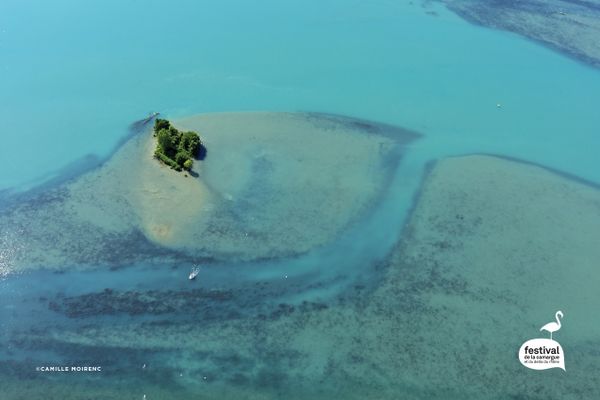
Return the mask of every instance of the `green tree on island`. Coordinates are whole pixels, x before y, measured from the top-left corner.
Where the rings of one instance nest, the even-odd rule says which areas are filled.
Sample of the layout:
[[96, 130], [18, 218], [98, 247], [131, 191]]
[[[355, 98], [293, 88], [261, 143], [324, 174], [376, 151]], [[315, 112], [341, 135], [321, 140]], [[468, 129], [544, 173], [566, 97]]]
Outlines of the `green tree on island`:
[[156, 119], [154, 127], [154, 135], [157, 139], [157, 146], [155, 150], [154, 156], [161, 161], [177, 171], [184, 169], [190, 171], [193, 166], [193, 159], [198, 157], [201, 152], [205, 154], [205, 150], [197, 133], [192, 131], [182, 132], [171, 126], [169, 121], [164, 119]]

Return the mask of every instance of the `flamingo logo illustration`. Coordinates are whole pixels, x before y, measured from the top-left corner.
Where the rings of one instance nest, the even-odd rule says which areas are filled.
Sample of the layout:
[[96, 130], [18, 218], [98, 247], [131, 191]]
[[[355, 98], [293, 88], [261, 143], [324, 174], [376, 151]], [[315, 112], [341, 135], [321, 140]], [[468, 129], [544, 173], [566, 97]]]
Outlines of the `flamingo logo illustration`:
[[561, 322], [560, 320], [564, 315], [561, 311], [557, 311], [555, 315], [556, 322], [551, 322], [547, 324], [540, 328], [540, 331], [544, 331], [544, 330], [550, 333], [550, 340], [553, 340], [552, 337], [553, 332], [560, 330], [561, 326]]
[[561, 329], [561, 320], [564, 316], [562, 311], [555, 312], [555, 320], [547, 324], [540, 328], [540, 332], [545, 331], [550, 333], [550, 338], [536, 338], [525, 341], [521, 346], [519, 350], [518, 357], [521, 364], [527, 368], [535, 370], [544, 370], [554, 368], [559, 368], [565, 371], [565, 358], [564, 351], [561, 345], [553, 339], [553, 333]]

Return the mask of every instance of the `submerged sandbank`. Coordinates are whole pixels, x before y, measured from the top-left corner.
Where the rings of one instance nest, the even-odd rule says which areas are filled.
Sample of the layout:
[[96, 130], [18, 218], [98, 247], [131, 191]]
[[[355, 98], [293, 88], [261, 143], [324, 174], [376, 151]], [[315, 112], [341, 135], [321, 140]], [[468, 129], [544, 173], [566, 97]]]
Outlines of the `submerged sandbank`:
[[120, 266], [144, 260], [166, 259], [243, 261], [297, 255], [330, 242], [345, 229], [368, 215], [385, 191], [407, 144], [419, 136], [415, 133], [396, 127], [345, 117], [306, 113], [229, 113], [201, 115], [173, 122], [180, 128], [199, 131], [208, 149], [207, 158], [196, 163], [191, 174], [178, 173], [152, 159], [154, 140], [150, 128], [128, 140], [112, 157], [98, 168], [43, 192], [38, 192], [0, 213], [1, 238], [4, 250], [1, 266], [3, 273], [37, 267], [65, 269], [77, 265], [103, 265]]
[[[80, 345], [178, 350], [184, 342], [190, 355], [175, 368], [209, 371], [212, 381], [203, 393], [227, 393], [227, 388], [235, 379], [244, 382], [244, 391], [251, 399], [282, 387], [293, 388], [297, 398], [342, 396], [349, 399], [371, 396], [414, 399], [475, 397], [481, 399], [496, 399], [536, 392], [535, 398], [591, 398], [598, 391], [594, 376], [600, 326], [588, 313], [600, 306], [597, 284], [600, 278], [596, 262], [600, 257], [599, 189], [565, 178], [539, 167], [487, 156], [470, 156], [440, 160], [430, 171], [402, 239], [387, 261], [384, 280], [375, 292], [364, 296], [359, 289], [344, 301], [317, 309], [287, 308], [264, 319], [236, 317], [212, 322], [199, 329], [191, 323], [171, 323], [150, 329], [144, 323], [61, 332], [59, 340]], [[561, 379], [561, 371], [540, 372], [524, 370], [515, 356], [521, 342], [540, 335], [539, 327], [550, 320], [558, 308], [565, 312], [564, 328], [554, 336], [566, 349], [568, 379]], [[239, 363], [225, 366], [217, 362], [235, 355]], [[272, 387], [260, 380], [265, 375], [273, 377]], [[194, 377], [187, 376], [186, 382], [193, 385]], [[203, 354], [203, 358], [194, 358], [191, 354]], [[268, 352], [263, 346], [268, 337]]]
[[[179, 383], [208, 397], [233, 397], [241, 391], [248, 398], [328, 398], [487, 399], [516, 398], [527, 392], [532, 399], [558, 398], [565, 399], [592, 398], [599, 393], [594, 370], [600, 358], [594, 349], [599, 347], [600, 325], [589, 313], [600, 305], [598, 260], [600, 256], [600, 190], [539, 167], [489, 156], [469, 156], [439, 160], [430, 170], [402, 238], [379, 270], [384, 274], [378, 289], [365, 294], [359, 284], [337, 301], [318, 306], [282, 304], [258, 315], [222, 315], [221, 319], [205, 319], [199, 314], [195, 323], [168, 318], [161, 324], [134, 322], [117, 326], [96, 326], [71, 330], [59, 329], [56, 340], [66, 345], [172, 351], [176, 352], [168, 360], [174, 371], [186, 371], [183, 378], [172, 377], [172, 384]], [[529, 371], [519, 364], [516, 354], [522, 342], [543, 335], [538, 328], [552, 319], [557, 309], [564, 311], [563, 327], [555, 336], [565, 349], [567, 370]], [[23, 343], [47, 340], [49, 329], [40, 336], [23, 334]], [[76, 299], [68, 299], [67, 309], [77, 308]], [[209, 385], [198, 374], [209, 375]], [[201, 312], [209, 316], [214, 305]]]
[[557, 0], [541, 1], [537, 0], [505, 1], [467, 0], [441, 0], [451, 10], [467, 20], [484, 26], [511, 31], [541, 43], [549, 47], [595, 67], [600, 67], [600, 46], [598, 40], [600, 32], [600, 3], [589, 1]]
[[419, 136], [414, 133], [400, 128], [343, 117], [319, 114], [293, 113], [226, 113], [195, 116], [174, 122], [181, 129], [199, 131], [208, 150], [206, 159], [200, 163], [199, 178], [212, 194], [210, 201], [204, 201], [205, 213], [197, 218], [189, 214], [195, 223], [193, 227], [179, 227], [176, 238], [179, 247], [209, 250], [213, 256], [242, 259], [269, 258], [299, 254], [329, 242], [350, 225], [366, 215], [384, 192], [399, 162], [404, 146]]

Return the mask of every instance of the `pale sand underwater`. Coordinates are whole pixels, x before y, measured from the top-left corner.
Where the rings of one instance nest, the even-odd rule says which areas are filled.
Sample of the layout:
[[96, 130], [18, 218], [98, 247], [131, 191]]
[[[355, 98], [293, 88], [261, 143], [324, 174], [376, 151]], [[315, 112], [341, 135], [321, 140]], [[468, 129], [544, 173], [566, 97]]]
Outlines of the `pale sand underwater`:
[[177, 173], [152, 158], [155, 142], [149, 126], [128, 141], [108, 160], [98, 168], [49, 190], [24, 197], [11, 207], [0, 211], [1, 241], [5, 251], [0, 270], [4, 274], [34, 268], [56, 268], [111, 266], [117, 267], [146, 260], [181, 260], [185, 262], [220, 260], [232, 262], [295, 256], [331, 242], [344, 231], [368, 215], [384, 194], [401, 158], [405, 146], [420, 135], [401, 128], [346, 117], [309, 113], [210, 113], [176, 122], [183, 129], [196, 129], [208, 148], [206, 159], [195, 162], [193, 173]]
[[[177, 398], [298, 399], [399, 399], [570, 399], [597, 398], [600, 390], [596, 366], [600, 360], [600, 325], [590, 312], [600, 306], [598, 259], [600, 255], [600, 190], [540, 167], [490, 156], [467, 156], [440, 160], [429, 171], [403, 236], [385, 262], [370, 267], [381, 276], [378, 286], [371, 292], [358, 285], [334, 302], [318, 306], [281, 304], [262, 317], [215, 319], [201, 323], [166, 321], [162, 324], [138, 322], [117, 326], [96, 325], [69, 330], [56, 327], [38, 334], [24, 333], [16, 341], [60, 346], [138, 351], [134, 363], [146, 352], [149, 371], [118, 370], [114, 373], [130, 374], [149, 399], [175, 398], [144, 382], [144, 373], [155, 379], [160, 374], [164, 385], [172, 387]], [[566, 370], [531, 371], [524, 368], [517, 359], [517, 351], [524, 340], [547, 336], [538, 329], [551, 319], [558, 308], [564, 312], [563, 328], [553, 336], [565, 350]], [[42, 389], [23, 382], [19, 385], [19, 394], [31, 394], [22, 388], [29, 386], [33, 396]], [[125, 394], [97, 395], [106, 399], [129, 398], [134, 389]]]
[[418, 138], [417, 134], [400, 128], [340, 116], [304, 113], [226, 113], [201, 115], [175, 122], [180, 129], [199, 131], [208, 150], [206, 162], [200, 162], [199, 178], [209, 189], [214, 200], [205, 202], [205, 214], [198, 218], [191, 214], [187, 215], [195, 224], [178, 227], [175, 243], [181, 247], [210, 249], [211, 256], [247, 260], [298, 255], [330, 242], [342, 232], [368, 214], [384, 193], [400, 160], [405, 145]]

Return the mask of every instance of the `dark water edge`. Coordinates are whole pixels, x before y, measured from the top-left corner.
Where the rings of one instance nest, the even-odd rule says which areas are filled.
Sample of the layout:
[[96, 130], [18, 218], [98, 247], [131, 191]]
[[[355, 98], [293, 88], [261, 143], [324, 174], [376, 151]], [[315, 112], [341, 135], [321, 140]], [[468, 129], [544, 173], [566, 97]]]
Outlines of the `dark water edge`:
[[[533, 14], [548, 20], [548, 24], [556, 22], [556, 15], [563, 11], [570, 12], [573, 6], [578, 8], [574, 11], [588, 17], [595, 16], [597, 23], [593, 26], [588, 26], [575, 22], [561, 22], [567, 30], [569, 26], [576, 26], [584, 32], [600, 32], [600, 5], [591, 2], [567, 0], [550, 2], [558, 4], [545, 4], [539, 1], [507, 1], [497, 2], [481, 0], [436, 0], [441, 2], [450, 10], [468, 22], [475, 25], [512, 32], [527, 38], [538, 44], [564, 55], [587, 66], [600, 68], [600, 52], [596, 55], [585, 54], [586, 43], [577, 43], [578, 37], [570, 34], [557, 32], [555, 36], [547, 37], [545, 32], [539, 31], [520, 22], [512, 21], [506, 12], [523, 12]], [[558, 6], [559, 2], [563, 7]]]
[[88, 154], [73, 161], [46, 175], [39, 178], [40, 182], [31, 188], [21, 191], [8, 188], [0, 190], [0, 212], [17, 204], [23, 202], [57, 188], [103, 166], [114, 154], [118, 152], [123, 145], [133, 138], [147, 130], [156, 117], [149, 117], [132, 122], [126, 130], [125, 134], [121, 136], [112, 148], [105, 156], [101, 157], [95, 154]]
[[400, 144], [408, 144], [424, 136], [418, 132], [394, 125], [383, 123], [361, 118], [357, 118], [333, 113], [326, 113], [306, 111], [300, 111], [316, 124], [322, 125], [328, 122], [348, 127], [350, 129], [359, 130], [369, 134], [375, 134], [400, 140]]
[[586, 179], [574, 174], [558, 169], [554, 168], [535, 162], [528, 160], [523, 159], [516, 157], [507, 156], [502, 154], [490, 153], [463, 153], [465, 154], [456, 155], [455, 157], [467, 156], [474, 155], [480, 155], [493, 157], [501, 159], [518, 163], [524, 165], [528, 165], [537, 167], [556, 175], [564, 178], [570, 181], [582, 184], [589, 187], [596, 189], [600, 189], [600, 182], [597, 182]]

